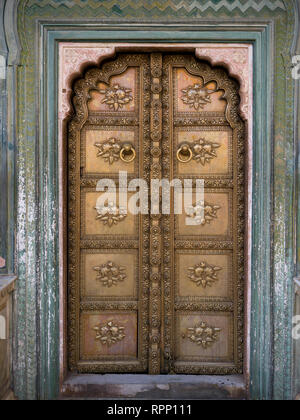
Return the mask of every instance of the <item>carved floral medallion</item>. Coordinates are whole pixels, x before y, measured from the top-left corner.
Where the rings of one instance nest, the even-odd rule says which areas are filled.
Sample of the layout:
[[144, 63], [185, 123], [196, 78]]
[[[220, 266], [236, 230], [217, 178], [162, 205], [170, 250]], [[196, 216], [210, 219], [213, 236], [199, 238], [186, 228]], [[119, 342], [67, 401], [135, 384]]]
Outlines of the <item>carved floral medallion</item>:
[[109, 347], [124, 339], [126, 336], [124, 333], [124, 327], [119, 326], [118, 324], [112, 321], [110, 321], [106, 324], [102, 325], [101, 324], [93, 329], [96, 331], [96, 337], [95, 339], [100, 341], [101, 344], [109, 346]]
[[105, 95], [105, 97], [102, 101], [102, 103], [104, 103], [108, 105], [111, 110], [117, 111], [122, 108], [133, 100], [133, 98], [131, 94], [132, 90], [124, 87], [122, 87], [118, 84], [114, 84], [114, 85], [106, 89], [99, 90], [101, 91], [99, 92]]
[[203, 347], [205, 349], [212, 346], [213, 344], [219, 340], [219, 334], [222, 329], [214, 327], [209, 326], [206, 322], [201, 322], [192, 328], [188, 328], [186, 332], [181, 335], [183, 339], [187, 338], [192, 342], [198, 345]]
[[220, 144], [211, 142], [202, 138], [199, 139], [195, 141], [194, 142], [193, 148], [194, 156], [193, 154], [193, 159], [200, 163], [204, 167], [206, 163], [210, 163], [211, 160], [217, 157], [216, 150], [216, 149], [220, 147]]
[[122, 207], [118, 207], [115, 203], [111, 202], [106, 206], [96, 206], [95, 209], [96, 209], [98, 214], [95, 220], [99, 220], [110, 227], [117, 224], [125, 219], [127, 215], [127, 213], [126, 209]]
[[208, 203], [204, 201], [199, 201], [196, 205], [191, 207], [187, 209], [187, 212], [186, 212], [188, 216], [194, 219], [196, 224], [204, 226], [204, 225], [209, 224], [215, 219], [218, 217], [217, 212], [221, 207], [217, 205], [213, 205]]
[[198, 264], [197, 264], [193, 267], [188, 268], [189, 274], [189, 279], [193, 282], [198, 286], [203, 286], [201, 287], [206, 288], [208, 286], [213, 286], [211, 285], [217, 281], [218, 281], [217, 272], [221, 270], [222, 270], [222, 268], [217, 266], [213, 266], [206, 263], [206, 262], [203, 261]]
[[111, 166], [112, 164], [120, 159], [120, 153], [122, 148], [120, 140], [117, 139], [113, 137], [102, 143], [95, 143], [95, 146], [98, 150], [97, 157], [102, 157], [106, 163], [108, 161]]
[[126, 267], [119, 266], [114, 263], [110, 261], [107, 262], [107, 263], [100, 266], [94, 267], [94, 270], [98, 272], [97, 279], [99, 281], [103, 284], [102, 285], [109, 288], [113, 286], [118, 285], [118, 283], [122, 282], [126, 279], [125, 268]]
[[193, 108], [197, 111], [204, 108], [209, 103], [211, 103], [211, 94], [215, 92], [214, 90], [208, 89], [205, 85], [201, 84], [194, 84], [193, 86], [189, 86], [186, 88], [182, 90], [183, 96], [181, 97], [182, 101], [186, 104], [191, 108]]

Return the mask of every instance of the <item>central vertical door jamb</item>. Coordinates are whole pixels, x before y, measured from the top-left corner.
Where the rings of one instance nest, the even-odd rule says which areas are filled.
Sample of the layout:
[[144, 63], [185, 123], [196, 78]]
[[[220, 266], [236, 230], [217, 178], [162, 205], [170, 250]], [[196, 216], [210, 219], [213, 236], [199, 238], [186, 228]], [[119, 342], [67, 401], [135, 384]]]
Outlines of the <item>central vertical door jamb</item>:
[[[150, 330], [149, 367], [149, 374], [160, 374], [161, 368], [161, 326], [162, 322], [161, 281], [161, 253], [162, 249], [161, 240], [161, 217], [160, 213], [161, 189], [159, 189], [159, 195], [160, 199], [155, 203], [151, 202], [150, 242], [150, 262], [151, 266], [150, 291], [150, 301], [149, 320]], [[151, 156], [151, 180], [156, 179], [161, 180], [162, 175], [161, 156], [162, 126], [162, 54], [154, 52], [151, 56], [151, 95], [150, 118]]]

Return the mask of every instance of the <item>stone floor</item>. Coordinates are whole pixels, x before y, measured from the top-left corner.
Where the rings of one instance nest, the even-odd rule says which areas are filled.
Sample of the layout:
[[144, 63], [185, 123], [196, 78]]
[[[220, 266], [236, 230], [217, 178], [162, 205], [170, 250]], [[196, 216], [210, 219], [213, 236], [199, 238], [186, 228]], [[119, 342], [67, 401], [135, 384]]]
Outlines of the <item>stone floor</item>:
[[167, 375], [160, 375], [156, 376], [146, 375], [137, 375], [125, 374], [123, 375], [70, 375], [63, 384], [62, 390], [61, 399], [101, 399], [108, 400], [110, 399], [151, 400], [243, 400], [247, 398], [245, 384], [242, 376], [232, 376], [228, 377], [220, 376]]

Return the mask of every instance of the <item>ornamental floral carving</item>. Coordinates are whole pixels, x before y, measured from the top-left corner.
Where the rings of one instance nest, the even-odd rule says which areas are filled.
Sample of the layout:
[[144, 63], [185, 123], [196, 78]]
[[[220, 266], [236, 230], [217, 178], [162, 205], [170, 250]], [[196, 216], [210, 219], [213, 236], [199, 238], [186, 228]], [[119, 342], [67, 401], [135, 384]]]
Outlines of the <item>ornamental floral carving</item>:
[[211, 97], [210, 95], [216, 91], [214, 90], [209, 89], [204, 85], [199, 83], [188, 87], [182, 90], [183, 96], [181, 97], [182, 101], [186, 104], [191, 108], [193, 108], [197, 111], [204, 108], [209, 103], [211, 103]]
[[193, 267], [188, 268], [189, 274], [189, 279], [193, 282], [198, 286], [203, 286], [201, 287], [206, 288], [208, 286], [213, 286], [211, 285], [217, 281], [218, 281], [217, 272], [221, 270], [222, 270], [222, 268], [217, 266], [214, 266], [210, 265], [204, 261], [203, 261], [198, 264], [197, 264]]
[[94, 331], [96, 331], [96, 337], [95, 339], [100, 341], [101, 344], [106, 345], [109, 347], [123, 340], [126, 336], [124, 333], [124, 327], [119, 326], [118, 324], [110, 320], [107, 324], [101, 325], [94, 327]]
[[219, 334], [222, 329], [214, 327], [209, 326], [206, 322], [201, 322], [192, 328], [188, 328], [186, 332], [181, 335], [184, 340], [186, 338], [205, 349], [212, 346], [216, 342], [219, 340]]
[[221, 207], [217, 205], [213, 205], [208, 203], [204, 201], [199, 201], [196, 205], [191, 207], [187, 209], [187, 215], [193, 219], [194, 219], [195, 223], [195, 224], [205, 226], [203, 225], [209, 224], [215, 219], [218, 217], [217, 212]]
[[116, 204], [112, 202], [111, 202], [106, 206], [96, 206], [95, 209], [96, 209], [98, 214], [95, 220], [99, 220], [110, 227], [111, 227], [116, 224], [117, 224], [125, 219], [127, 215], [127, 212], [125, 208], [116, 206]]
[[211, 160], [217, 157], [216, 151], [220, 146], [220, 144], [208, 141], [203, 138], [201, 138], [195, 141], [194, 142], [193, 148], [194, 156], [193, 154], [193, 159], [200, 163], [204, 167], [206, 163], [210, 163]]
[[125, 267], [119, 266], [112, 262], [113, 261], [108, 261], [107, 263], [100, 266], [94, 267], [94, 270], [98, 272], [97, 279], [98, 281], [102, 283], [103, 286], [110, 288], [113, 286], [119, 285], [117, 284], [126, 280]]
[[120, 154], [122, 147], [120, 140], [113, 137], [102, 143], [95, 143], [95, 146], [98, 150], [97, 157], [101, 157], [103, 158], [105, 162], [109, 162], [110, 166], [111, 165], [120, 159]]
[[133, 100], [133, 98], [131, 94], [132, 90], [127, 88], [122, 87], [118, 84], [114, 84], [114, 85], [106, 89], [99, 90], [101, 91], [99, 92], [105, 95], [105, 97], [102, 101], [102, 103], [104, 103], [108, 105], [111, 110], [117, 111], [122, 108]]

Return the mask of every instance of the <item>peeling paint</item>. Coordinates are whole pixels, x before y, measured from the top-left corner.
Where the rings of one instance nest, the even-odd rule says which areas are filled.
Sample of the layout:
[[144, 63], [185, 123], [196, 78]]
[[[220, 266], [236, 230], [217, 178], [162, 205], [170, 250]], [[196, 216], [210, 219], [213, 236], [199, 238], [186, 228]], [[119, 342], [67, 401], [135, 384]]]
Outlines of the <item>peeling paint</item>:
[[5, 80], [6, 78], [6, 58], [4, 56], [0, 55], [0, 80]]

